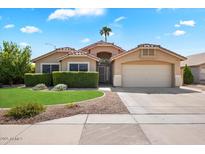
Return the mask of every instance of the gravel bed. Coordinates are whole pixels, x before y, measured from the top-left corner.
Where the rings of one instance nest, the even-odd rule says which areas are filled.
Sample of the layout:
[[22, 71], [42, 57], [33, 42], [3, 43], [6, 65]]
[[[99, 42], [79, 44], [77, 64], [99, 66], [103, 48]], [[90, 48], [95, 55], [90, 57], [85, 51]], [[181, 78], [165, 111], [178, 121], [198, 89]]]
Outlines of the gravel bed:
[[70, 108], [69, 108], [65, 105], [59, 105], [47, 106], [47, 107], [46, 111], [34, 117], [30, 118], [16, 120], [11, 118], [5, 117], [4, 115], [7, 110], [0, 110], [0, 124], [33, 124], [39, 122], [55, 119], [60, 118], [67, 117], [79, 114], [124, 114], [129, 113], [129, 112], [119, 97], [115, 92], [105, 92], [105, 96], [97, 99], [90, 100], [80, 103], [79, 102], [77, 106]]

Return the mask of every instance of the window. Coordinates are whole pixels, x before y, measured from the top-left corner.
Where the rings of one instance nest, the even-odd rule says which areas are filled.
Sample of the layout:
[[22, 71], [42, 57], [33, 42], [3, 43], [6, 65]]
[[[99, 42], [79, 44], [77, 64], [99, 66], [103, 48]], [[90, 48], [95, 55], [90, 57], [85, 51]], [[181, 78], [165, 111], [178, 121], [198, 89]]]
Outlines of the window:
[[59, 64], [42, 64], [42, 73], [50, 73], [54, 71], [59, 71]]
[[70, 64], [70, 69], [68, 70], [73, 71], [78, 71], [78, 64]]
[[67, 70], [72, 71], [88, 71], [89, 70], [88, 67], [88, 63], [69, 63], [68, 67], [70, 68]]
[[143, 49], [141, 53], [142, 56], [154, 56], [155, 54], [155, 53], [154, 49]]

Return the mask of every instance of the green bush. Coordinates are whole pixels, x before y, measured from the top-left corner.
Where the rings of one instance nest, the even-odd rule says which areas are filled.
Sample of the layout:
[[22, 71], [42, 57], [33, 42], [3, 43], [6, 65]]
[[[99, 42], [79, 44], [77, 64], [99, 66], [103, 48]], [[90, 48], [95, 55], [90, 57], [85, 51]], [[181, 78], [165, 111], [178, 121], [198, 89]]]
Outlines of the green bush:
[[75, 108], [80, 107], [78, 104], [74, 103], [69, 103], [65, 105], [67, 109], [68, 108]]
[[193, 83], [194, 78], [192, 74], [191, 69], [186, 65], [184, 69], [183, 78], [184, 84], [189, 84]]
[[41, 104], [33, 103], [29, 103], [27, 104], [26, 104], [18, 106], [15, 107], [10, 109], [7, 113], [6, 116], [12, 117], [16, 119], [25, 118], [33, 117], [34, 116], [39, 114], [44, 111], [45, 111], [45, 109], [43, 105]]
[[65, 84], [70, 88], [94, 88], [98, 87], [98, 84], [99, 76], [98, 72], [54, 72], [52, 73], [53, 79], [53, 83], [54, 85], [61, 84]]
[[40, 73], [26, 73], [24, 77], [24, 82], [26, 86], [34, 86], [38, 84], [42, 83], [48, 86], [52, 85], [52, 74]]

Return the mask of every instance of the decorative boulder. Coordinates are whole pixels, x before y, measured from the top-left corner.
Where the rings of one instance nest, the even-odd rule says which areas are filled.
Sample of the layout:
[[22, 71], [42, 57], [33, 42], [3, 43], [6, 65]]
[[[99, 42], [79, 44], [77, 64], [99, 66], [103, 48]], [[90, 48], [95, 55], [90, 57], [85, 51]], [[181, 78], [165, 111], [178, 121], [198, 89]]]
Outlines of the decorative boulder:
[[38, 84], [31, 89], [36, 90], [45, 90], [49, 88], [44, 84]]
[[63, 84], [56, 84], [58, 85], [54, 86], [52, 90], [55, 91], [63, 91], [67, 89], [67, 85]]

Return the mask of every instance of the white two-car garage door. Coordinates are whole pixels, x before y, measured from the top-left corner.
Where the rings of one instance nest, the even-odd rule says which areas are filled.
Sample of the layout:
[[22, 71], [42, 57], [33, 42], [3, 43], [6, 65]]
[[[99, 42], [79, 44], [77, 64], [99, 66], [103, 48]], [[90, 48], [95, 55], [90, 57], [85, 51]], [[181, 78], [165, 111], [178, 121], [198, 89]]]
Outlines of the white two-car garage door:
[[171, 65], [125, 65], [124, 63], [122, 70], [122, 81], [123, 87], [171, 87], [172, 79], [172, 72]]

